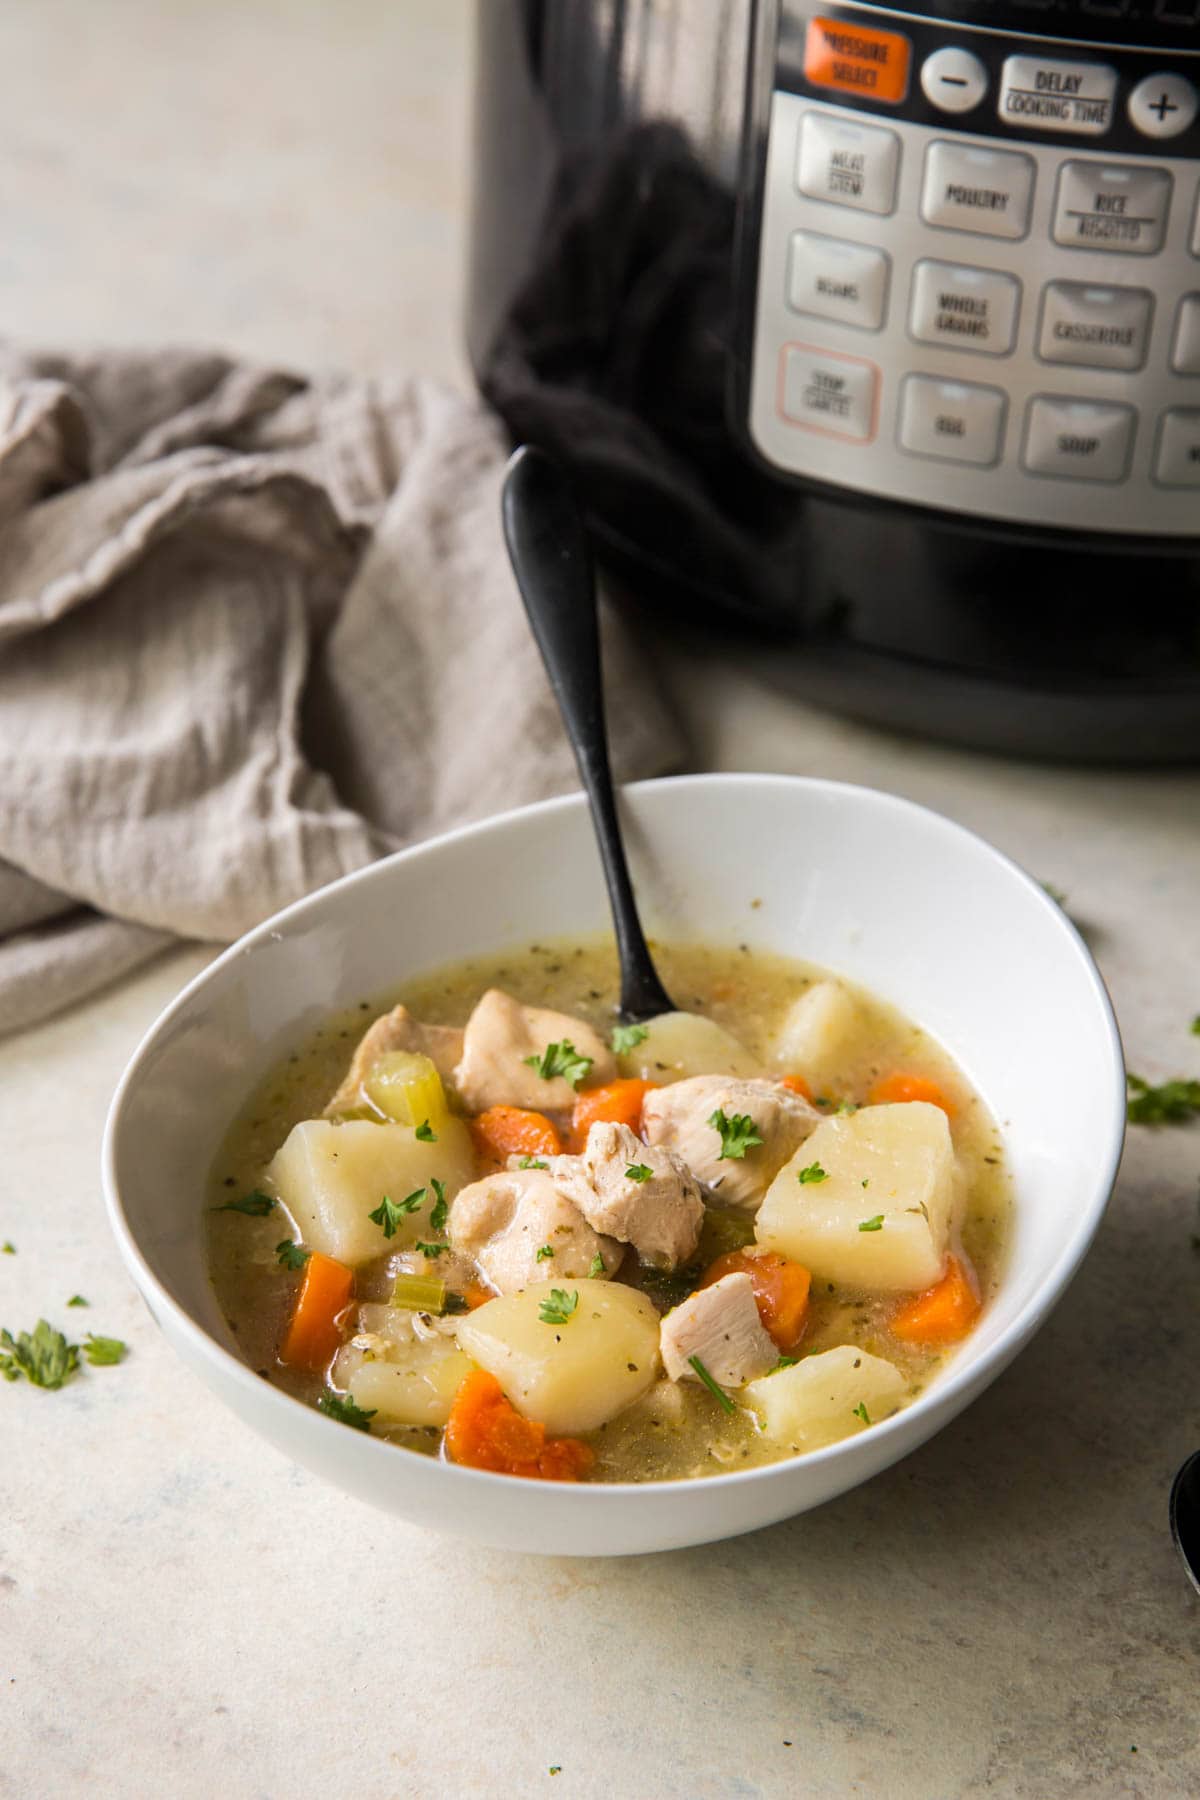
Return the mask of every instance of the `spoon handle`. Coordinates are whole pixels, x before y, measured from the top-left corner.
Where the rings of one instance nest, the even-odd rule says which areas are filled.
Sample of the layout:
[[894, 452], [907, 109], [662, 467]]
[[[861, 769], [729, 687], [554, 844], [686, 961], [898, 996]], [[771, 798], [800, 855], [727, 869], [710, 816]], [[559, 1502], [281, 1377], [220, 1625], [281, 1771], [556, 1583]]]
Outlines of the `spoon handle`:
[[532, 446], [520, 446], [509, 461], [503, 486], [502, 517], [507, 547], [526, 611], [556, 697], [590, 805], [611, 906], [621, 969], [620, 1013], [628, 1023], [675, 1010], [656, 973], [639, 919], [621, 834], [610, 767], [604, 711], [596, 596], [592, 561], [580, 514], [563, 472], [547, 455]]

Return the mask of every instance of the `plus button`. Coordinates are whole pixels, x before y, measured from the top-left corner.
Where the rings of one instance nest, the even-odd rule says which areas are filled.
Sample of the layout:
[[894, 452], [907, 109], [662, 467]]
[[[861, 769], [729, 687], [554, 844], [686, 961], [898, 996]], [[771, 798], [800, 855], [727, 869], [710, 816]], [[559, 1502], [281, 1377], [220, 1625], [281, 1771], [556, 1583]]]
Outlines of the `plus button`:
[[1179, 111], [1177, 104], [1170, 99], [1167, 93], [1163, 92], [1156, 101], [1150, 103], [1148, 110], [1157, 114], [1160, 122], [1164, 122], [1168, 114]]

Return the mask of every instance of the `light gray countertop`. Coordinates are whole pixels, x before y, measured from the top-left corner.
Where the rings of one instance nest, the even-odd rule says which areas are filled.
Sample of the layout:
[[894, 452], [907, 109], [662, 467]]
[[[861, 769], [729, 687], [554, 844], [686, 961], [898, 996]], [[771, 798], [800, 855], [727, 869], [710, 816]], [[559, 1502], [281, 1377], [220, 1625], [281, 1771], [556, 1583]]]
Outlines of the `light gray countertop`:
[[[0, 1385], [0, 1796], [426, 1797], [560, 1795], [717, 1800], [772, 1795], [979, 1796], [1189, 1795], [1200, 1791], [1196, 1695], [1199, 1603], [1184, 1583], [1166, 1532], [1166, 1489], [1176, 1462], [1200, 1439], [1197, 1218], [1200, 1129], [1133, 1130], [1118, 1191], [1094, 1252], [1046, 1330], [986, 1395], [934, 1442], [862, 1490], [769, 1532], [693, 1551], [622, 1562], [514, 1560], [408, 1529], [337, 1494], [251, 1436], [174, 1360], [124, 1276], [101, 1209], [97, 1148], [108, 1097], [138, 1036], [206, 954], [186, 948], [80, 1009], [0, 1046], [0, 1242], [0, 1324], [29, 1325], [37, 1315], [129, 1340], [123, 1366], [89, 1371], [57, 1395]], [[0, 130], [0, 302], [6, 330], [49, 338], [199, 338], [304, 361], [461, 370], [450, 302], [460, 270], [467, 34], [460, 0], [322, 6], [311, 0], [226, 4], [15, 0], [0, 16], [0, 55], [10, 83]], [[1049, 771], [901, 741], [800, 708], [741, 669], [680, 654], [669, 677], [704, 766], [805, 772], [878, 783], [974, 826], [1067, 895], [1112, 988], [1132, 1066], [1151, 1076], [1200, 1072], [1200, 1044], [1187, 1030], [1199, 1006], [1200, 776]], [[136, 55], [138, 107], [117, 103]], [[91, 1310], [62, 1310], [78, 1290]], [[198, 253], [210, 225], [220, 249]]]

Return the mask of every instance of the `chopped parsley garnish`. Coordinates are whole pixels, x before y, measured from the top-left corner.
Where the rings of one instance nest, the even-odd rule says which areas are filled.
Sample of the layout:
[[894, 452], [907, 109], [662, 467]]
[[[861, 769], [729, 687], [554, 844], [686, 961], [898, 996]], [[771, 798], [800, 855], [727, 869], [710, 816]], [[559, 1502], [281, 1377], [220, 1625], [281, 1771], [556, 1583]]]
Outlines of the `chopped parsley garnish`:
[[752, 1118], [748, 1115], [738, 1114], [727, 1117], [723, 1109], [717, 1109], [706, 1122], [718, 1132], [722, 1142], [718, 1160], [742, 1160], [750, 1148], [762, 1145], [764, 1141]]
[[642, 1163], [636, 1163], [628, 1166], [625, 1170], [625, 1177], [633, 1182], [641, 1184], [651, 1179], [653, 1175], [653, 1171], [649, 1166]]
[[737, 1410], [734, 1403], [716, 1381], [706, 1366], [698, 1355], [692, 1355], [687, 1360], [700, 1380], [727, 1413], [732, 1414]]
[[244, 1196], [224, 1203], [213, 1209], [219, 1211], [231, 1211], [254, 1217], [265, 1217], [272, 1211], [276, 1203], [272, 1197], [257, 1189]]
[[844, 1099], [839, 1101], [835, 1109], [835, 1116], [848, 1116], [856, 1113], [859, 1108], [857, 1103]]
[[1191, 1020], [1190, 1030], [1193, 1035], [1200, 1036], [1200, 1012]]
[[463, 1314], [470, 1310], [468, 1302], [464, 1295], [454, 1292], [447, 1292], [442, 1307], [443, 1314]]
[[277, 1260], [284, 1268], [294, 1271], [303, 1268], [309, 1259], [310, 1253], [293, 1240], [284, 1239], [275, 1248]]
[[863, 1178], [861, 1182], [862, 1189], [865, 1189], [869, 1187], [869, 1178]]
[[789, 1355], [781, 1355], [771, 1372], [773, 1373], [788, 1367], [796, 1365], [800, 1359], [798, 1357]]
[[88, 1307], [90, 1304], [86, 1298], [80, 1294], [75, 1294], [66, 1303], [69, 1308]]
[[361, 1409], [349, 1395], [344, 1397], [325, 1392], [317, 1399], [317, 1408], [328, 1417], [360, 1431], [370, 1432], [370, 1421], [375, 1415], [377, 1409]]
[[432, 1230], [440, 1232], [445, 1229], [449, 1208], [445, 1195], [445, 1184], [436, 1178], [431, 1178], [430, 1184], [434, 1194], [434, 1203], [429, 1216], [429, 1223]]
[[538, 1247], [536, 1254], [536, 1260], [540, 1262], [554, 1257], [554, 1248], [550, 1243], [545, 1243]]
[[0, 1253], [8, 1255], [16, 1255], [17, 1253], [15, 1245], [7, 1239], [0, 1248]]
[[539, 1318], [544, 1324], [561, 1325], [569, 1321], [578, 1308], [579, 1300], [578, 1290], [568, 1293], [565, 1289], [552, 1288], [548, 1295], [544, 1297], [539, 1306]]
[[649, 1034], [649, 1028], [643, 1024], [618, 1025], [613, 1028], [610, 1038], [610, 1046], [614, 1054], [619, 1056], [629, 1053], [646, 1040]]
[[427, 1259], [434, 1259], [450, 1250], [450, 1245], [444, 1242], [435, 1243], [423, 1241], [418, 1241], [414, 1247]]
[[598, 1252], [593, 1258], [588, 1273], [590, 1278], [602, 1278], [606, 1275], [606, 1270], [603, 1258]]
[[544, 1160], [536, 1158], [531, 1155], [521, 1155], [517, 1167], [522, 1170], [533, 1169], [539, 1169], [544, 1170], [548, 1168], [548, 1163]]
[[859, 1232], [876, 1232], [884, 1228], [884, 1215], [878, 1214], [871, 1218], [860, 1222], [857, 1227]]
[[425, 1118], [415, 1129], [415, 1138], [420, 1142], [434, 1143], [438, 1141], [437, 1136], [432, 1129], [429, 1119]]
[[425, 1189], [421, 1188], [408, 1196], [401, 1203], [394, 1202], [389, 1196], [383, 1195], [380, 1206], [368, 1213], [368, 1218], [382, 1228], [385, 1238], [390, 1239], [397, 1231], [403, 1216], [416, 1210], [425, 1197]]
[[22, 1376], [33, 1385], [50, 1390], [60, 1389], [78, 1367], [78, 1346], [69, 1343], [61, 1332], [50, 1326], [46, 1320], [40, 1318], [32, 1333], [21, 1331], [15, 1339], [7, 1329], [0, 1331], [0, 1376], [12, 1383]]
[[1040, 882], [1041, 889], [1061, 908], [1065, 908], [1067, 901], [1067, 895], [1062, 889], [1049, 882]]
[[110, 1366], [119, 1363], [126, 1354], [127, 1346], [122, 1340], [89, 1333], [83, 1347], [84, 1354], [89, 1364], [95, 1366]]
[[523, 1059], [525, 1065], [533, 1068], [540, 1078], [548, 1081], [562, 1076], [573, 1089], [577, 1089], [592, 1067], [594, 1059], [577, 1052], [569, 1039], [549, 1043], [540, 1056], [534, 1055]]
[[1130, 1122], [1150, 1124], [1186, 1122], [1200, 1112], [1200, 1080], [1182, 1079], [1171, 1080], [1154, 1087], [1137, 1075], [1127, 1074], [1128, 1092], [1127, 1115]]
[[864, 1424], [869, 1425], [872, 1423], [865, 1403], [860, 1402], [853, 1410], [854, 1416], [859, 1418]]
[[800, 1184], [814, 1184], [822, 1182], [828, 1179], [828, 1173], [819, 1162], [813, 1162], [798, 1172], [797, 1179]]

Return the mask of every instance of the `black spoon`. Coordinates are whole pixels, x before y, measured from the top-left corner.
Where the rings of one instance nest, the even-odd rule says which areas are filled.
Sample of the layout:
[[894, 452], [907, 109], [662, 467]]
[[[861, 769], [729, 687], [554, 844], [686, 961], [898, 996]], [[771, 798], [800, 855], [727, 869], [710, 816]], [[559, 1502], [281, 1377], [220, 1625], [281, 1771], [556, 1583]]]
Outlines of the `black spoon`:
[[1200, 1592], [1200, 1450], [1186, 1459], [1177, 1472], [1170, 1492], [1169, 1515], [1172, 1536], [1182, 1558], [1193, 1586]]
[[608, 754], [594, 572], [581, 515], [562, 470], [544, 453], [528, 445], [517, 448], [506, 469], [502, 498], [502, 520], [507, 547], [523, 602], [569, 737], [589, 804], [608, 890], [618, 948], [621, 982], [619, 1013], [625, 1023], [637, 1023], [677, 1009], [663, 987], [653, 963], [639, 919], [620, 828]]

